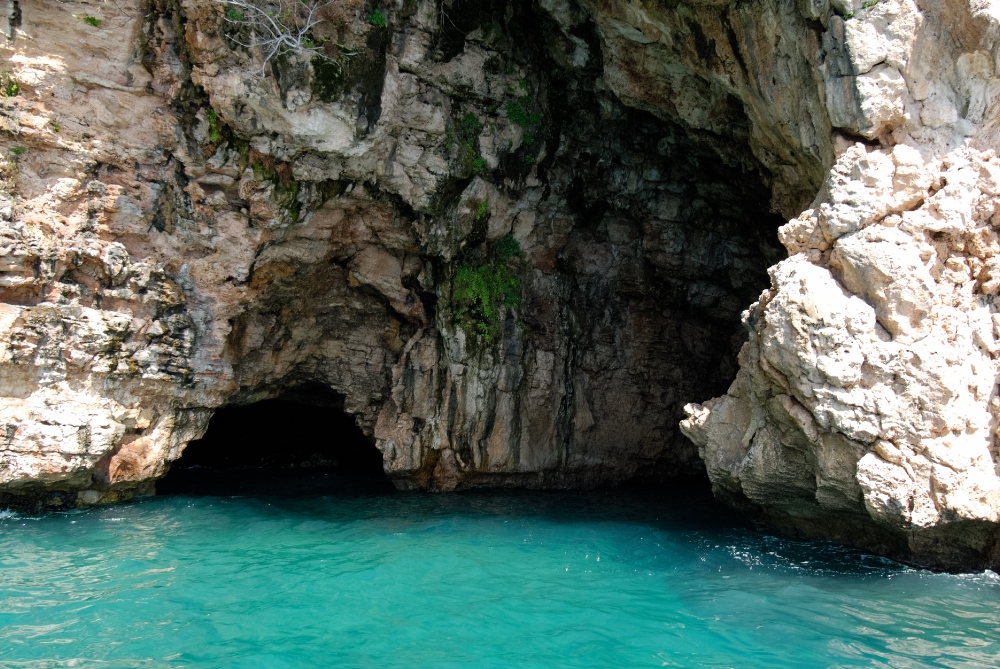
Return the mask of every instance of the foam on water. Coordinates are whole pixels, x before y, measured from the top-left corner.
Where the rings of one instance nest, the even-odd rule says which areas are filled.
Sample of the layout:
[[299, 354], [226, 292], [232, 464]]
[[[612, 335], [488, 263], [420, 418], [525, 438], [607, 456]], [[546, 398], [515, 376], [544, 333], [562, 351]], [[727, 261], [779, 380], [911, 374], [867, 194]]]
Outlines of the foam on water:
[[26, 518], [0, 514], [0, 667], [240, 667], [740, 667], [1000, 667], [1000, 578], [995, 574], [937, 575], [831, 545], [790, 542], [756, 532], [700, 494], [507, 494], [419, 495], [415, 494], [210, 497], [168, 496], [108, 509]]

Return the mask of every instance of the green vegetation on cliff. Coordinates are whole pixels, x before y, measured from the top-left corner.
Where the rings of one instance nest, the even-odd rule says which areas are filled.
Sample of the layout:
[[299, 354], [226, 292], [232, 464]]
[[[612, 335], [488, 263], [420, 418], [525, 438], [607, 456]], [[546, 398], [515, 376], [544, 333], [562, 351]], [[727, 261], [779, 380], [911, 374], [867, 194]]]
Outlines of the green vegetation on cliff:
[[[452, 290], [455, 320], [458, 325], [474, 332], [486, 342], [491, 342], [498, 333], [502, 319], [498, 317], [498, 309], [520, 306], [521, 301], [521, 282], [512, 265], [524, 255], [517, 241], [509, 233], [488, 247], [484, 262], [480, 264], [462, 264], [457, 267]], [[477, 219], [485, 212], [481, 205], [477, 213]]]

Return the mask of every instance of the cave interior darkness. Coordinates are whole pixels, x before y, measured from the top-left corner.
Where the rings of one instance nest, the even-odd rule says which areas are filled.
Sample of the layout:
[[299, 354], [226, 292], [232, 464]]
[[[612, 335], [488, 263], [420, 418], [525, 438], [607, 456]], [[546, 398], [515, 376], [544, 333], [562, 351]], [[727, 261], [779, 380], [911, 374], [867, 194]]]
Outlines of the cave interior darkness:
[[[679, 453], [691, 452], [692, 447], [675, 428], [684, 403], [723, 395], [738, 371], [737, 354], [746, 337], [739, 315], [769, 284], [767, 269], [785, 256], [776, 232], [783, 219], [770, 211], [771, 189], [749, 148], [749, 126], [741, 103], [730, 104], [731, 133], [708, 142], [651, 113], [614, 104], [615, 115], [606, 111], [587, 78], [601, 76], [600, 57], [584, 72], [569, 71], [551, 59], [540, 17], [528, 3], [457, 1], [439, 45], [443, 62], [448, 62], [464, 49], [468, 34], [485, 24], [507, 27], [512, 45], [510, 59], [525, 71], [537, 90], [545, 91], [546, 145], [558, 146], [565, 129], [572, 137], [573, 153], [554, 152], [537, 167], [574, 222], [557, 260], [554, 282], [561, 292], [557, 299], [574, 306], [574, 314], [594, 314], [572, 341], [583, 351], [599, 348], [612, 334], [604, 319], [624, 323], [633, 316], [643, 323], [665, 311], [681, 325], [655, 361], [665, 370], [649, 382], [670, 395], [670, 450]], [[203, 438], [190, 443], [157, 488], [158, 492], [185, 491], [211, 494], [225, 479], [255, 477], [275, 480], [297, 473], [326, 471], [337, 477], [386, 483], [381, 454], [343, 409], [343, 397], [319, 383], [299, 386], [272, 400], [217, 409]], [[626, 259], [607, 276], [577, 270], [586, 249], [614, 246], [608, 227], [629, 227], [637, 233], [618, 252]], [[297, 285], [290, 279], [278, 282], [256, 298], [261, 306], [247, 312], [246, 319], [289, 300], [313, 299], [315, 286]], [[531, 167], [512, 152], [498, 170], [507, 180], [522, 183]], [[548, 323], [531, 311], [546, 301], [529, 293], [523, 310], [526, 327], [543, 333]], [[466, 242], [467, 253], [457, 262], [476, 263], [486, 240], [486, 225]], [[248, 368], [278, 342], [280, 327], [267, 330], [276, 338], [258, 351], [239, 351]], [[641, 168], [655, 174], [644, 188], [631, 189], [628, 176]], [[596, 27], [588, 22], [577, 37], [601, 52]], [[437, 295], [430, 289], [420, 295], [433, 311]], [[677, 212], [661, 218], [663, 203], [677, 203]], [[456, 197], [468, 181], [453, 183]], [[691, 466], [682, 475], [705, 475]], [[631, 278], [631, 262], [641, 269]]]
[[392, 490], [392, 486], [384, 473], [381, 453], [356, 424], [355, 419], [344, 410], [344, 397], [322, 384], [310, 383], [290, 389], [277, 397], [247, 405], [222, 407], [215, 412], [203, 437], [190, 442], [166, 476], [157, 483], [157, 493], [233, 494], [275, 491], [287, 492], [290, 485], [308, 493], [323, 489], [341, 489], [355, 492]]

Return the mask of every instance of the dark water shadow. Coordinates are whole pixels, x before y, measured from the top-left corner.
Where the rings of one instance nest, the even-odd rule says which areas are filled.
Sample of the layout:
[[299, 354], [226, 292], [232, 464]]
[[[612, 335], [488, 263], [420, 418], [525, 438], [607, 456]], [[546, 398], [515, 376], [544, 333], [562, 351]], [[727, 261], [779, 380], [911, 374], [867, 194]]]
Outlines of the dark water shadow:
[[157, 483], [157, 496], [181, 495], [193, 497], [255, 497], [279, 500], [297, 500], [328, 496], [344, 498], [389, 494], [396, 492], [388, 478], [362, 475], [336, 467], [272, 468], [263, 467], [243, 468], [197, 466], [176, 469], [171, 475]]
[[271, 516], [296, 516], [307, 520], [354, 521], [396, 519], [416, 523], [431, 523], [457, 516], [478, 518], [488, 522], [500, 519], [518, 522], [548, 521], [585, 527], [601, 522], [633, 526], [660, 536], [671, 536], [706, 554], [710, 560], [736, 561], [750, 567], [782, 572], [852, 578], [869, 575], [880, 577], [912, 568], [888, 559], [828, 542], [784, 538], [752, 523], [745, 516], [716, 500], [704, 479], [683, 479], [656, 485], [636, 485], [586, 491], [545, 491], [489, 489], [445, 493], [399, 492], [382, 481], [325, 469], [265, 469], [223, 470], [193, 467], [184, 473], [185, 486], [174, 486], [167, 495], [177, 499], [214, 497], [219, 504], [252, 505], [256, 512]]

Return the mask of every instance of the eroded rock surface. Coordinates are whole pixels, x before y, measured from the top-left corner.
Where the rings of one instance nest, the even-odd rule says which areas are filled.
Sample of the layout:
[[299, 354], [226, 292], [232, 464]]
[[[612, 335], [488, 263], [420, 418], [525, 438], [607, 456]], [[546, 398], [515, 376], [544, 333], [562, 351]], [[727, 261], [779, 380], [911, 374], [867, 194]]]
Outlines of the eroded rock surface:
[[831, 19], [824, 39], [828, 109], [835, 128], [849, 132], [837, 138], [835, 165], [812, 206], [779, 230], [790, 257], [770, 269], [772, 287], [743, 315], [751, 337], [740, 354], [741, 370], [726, 396], [689, 408], [681, 427], [698, 445], [718, 494], [789, 531], [869, 547], [902, 558], [946, 568], [995, 567], [999, 564], [1000, 476], [997, 447], [999, 319], [997, 306], [1000, 209], [997, 109], [1000, 15], [994, 5], [951, 3], [923, 8], [909, 2], [881, 2]]
[[832, 0], [664, 3], [643, 0], [333, 1], [304, 46], [264, 63], [242, 15], [213, 0], [136, 0], [112, 5], [21, 0], [6, 4], [2, 110], [3, 198], [0, 204], [0, 417], [0, 487], [7, 498], [82, 505], [147, 493], [221, 405], [250, 403], [314, 381], [334, 389], [383, 454], [386, 470], [399, 487], [441, 489], [482, 485], [587, 486], [697, 471], [702, 462], [677, 427], [685, 401], [728, 393], [689, 410], [680, 428], [696, 445], [719, 496], [790, 531], [863, 545], [890, 555], [945, 567], [997, 565], [1000, 500], [996, 438], [998, 242], [998, 24], [995, 3]]
[[[747, 140], [755, 124], [718, 84], [710, 84], [713, 112], [686, 121], [669, 89], [647, 97], [659, 73], [625, 69], [652, 42], [632, 39], [617, 6], [532, 7], [531, 3], [403, 2], [379, 6], [388, 26], [374, 25], [369, 4], [347, 0], [323, 8], [322, 55], [292, 52], [263, 65], [258, 53], [239, 46], [245, 28], [224, 18], [225, 5], [209, 0], [80, 5], [19, 1], [4, 54], [18, 91], [3, 98], [6, 205], [3, 218], [3, 357], [0, 376], [5, 431], [0, 483], [8, 498], [70, 504], [123, 498], [146, 490], [205, 428], [215, 407], [264, 399], [305, 383], [321, 382], [345, 396], [345, 406], [383, 453], [386, 470], [399, 487], [446, 489], [479, 485], [587, 486], [698, 471], [696, 450], [676, 429], [686, 400], [723, 391], [736, 370], [740, 311], [766, 284], [766, 267], [782, 257], [770, 205], [772, 174]], [[499, 301], [469, 295], [472, 277], [506, 276]], [[812, 155], [791, 140], [784, 153]], [[677, 71], [695, 65], [674, 53]]]

